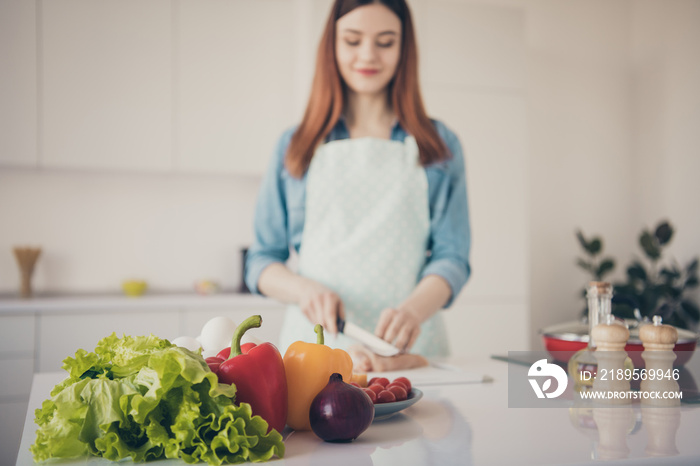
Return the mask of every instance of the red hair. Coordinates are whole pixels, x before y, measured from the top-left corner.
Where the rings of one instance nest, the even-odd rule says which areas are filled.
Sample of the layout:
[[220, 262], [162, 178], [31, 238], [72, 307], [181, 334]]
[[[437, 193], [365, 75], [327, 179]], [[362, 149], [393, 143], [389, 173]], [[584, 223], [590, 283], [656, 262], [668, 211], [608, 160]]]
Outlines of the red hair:
[[[310, 96], [303, 119], [292, 137], [286, 154], [285, 165], [288, 171], [297, 178], [301, 178], [307, 170], [316, 149], [335, 126], [342, 112], [344, 104], [344, 85], [336, 63], [335, 44], [336, 39], [335, 24], [339, 18], [358, 7], [376, 2], [372, 0], [336, 0], [326, 23], [318, 49], [315, 72]], [[402, 127], [416, 139], [420, 154], [420, 163], [424, 166], [444, 160], [450, 156], [449, 152], [425, 110], [420, 93], [418, 77], [417, 47], [409, 8], [404, 0], [378, 0], [398, 16], [402, 24], [402, 45], [401, 54], [395, 75], [389, 85], [392, 106]]]

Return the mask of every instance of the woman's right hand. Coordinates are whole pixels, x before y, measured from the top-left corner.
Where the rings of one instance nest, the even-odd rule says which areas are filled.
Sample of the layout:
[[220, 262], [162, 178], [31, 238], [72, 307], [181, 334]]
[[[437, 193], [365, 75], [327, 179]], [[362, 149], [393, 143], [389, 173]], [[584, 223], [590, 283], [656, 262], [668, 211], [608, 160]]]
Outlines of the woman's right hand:
[[302, 312], [313, 325], [321, 324], [326, 332], [335, 335], [337, 332], [337, 321], [338, 317], [345, 319], [344, 305], [338, 294], [320, 283], [309, 280], [302, 292], [298, 304]]
[[272, 263], [262, 271], [258, 280], [258, 289], [262, 294], [287, 303], [297, 304], [310, 322], [315, 325], [320, 323], [324, 328], [325, 332], [335, 335], [337, 331], [337, 317], [345, 318], [344, 306], [338, 294], [320, 283], [301, 276], [288, 269], [283, 263]]

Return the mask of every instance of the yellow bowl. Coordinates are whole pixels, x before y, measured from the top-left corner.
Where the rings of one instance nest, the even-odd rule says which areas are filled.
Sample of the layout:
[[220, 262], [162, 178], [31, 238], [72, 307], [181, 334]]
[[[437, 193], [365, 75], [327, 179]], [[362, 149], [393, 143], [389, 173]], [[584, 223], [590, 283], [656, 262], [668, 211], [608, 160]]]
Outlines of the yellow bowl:
[[123, 292], [128, 296], [134, 296], [132, 297], [140, 296], [144, 294], [147, 288], [147, 282], [140, 280], [129, 280], [123, 282], [122, 285]]

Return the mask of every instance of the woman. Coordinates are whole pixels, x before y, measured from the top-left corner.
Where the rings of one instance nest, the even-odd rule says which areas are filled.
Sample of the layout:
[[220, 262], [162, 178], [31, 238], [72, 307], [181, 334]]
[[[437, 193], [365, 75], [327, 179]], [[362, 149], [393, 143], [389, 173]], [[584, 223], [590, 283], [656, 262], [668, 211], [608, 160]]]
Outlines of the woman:
[[[463, 157], [458, 138], [442, 123], [427, 118], [418, 87], [417, 54], [410, 12], [404, 0], [335, 0], [320, 43], [312, 92], [301, 124], [281, 135], [276, 154], [262, 185], [255, 214], [255, 242], [249, 251], [246, 266], [246, 282], [251, 291], [289, 303], [279, 345], [281, 351], [296, 340], [314, 341], [313, 324], [323, 324], [329, 345], [350, 349], [351, 340], [336, 331], [338, 317], [356, 323], [407, 353], [393, 358], [381, 358], [363, 350], [351, 350], [357, 367], [366, 370], [387, 370], [423, 364], [426, 360], [408, 355], [443, 356], [449, 354], [445, 328], [437, 311], [449, 305], [468, 279], [470, 237]], [[298, 274], [286, 267], [290, 244], [299, 254]]]

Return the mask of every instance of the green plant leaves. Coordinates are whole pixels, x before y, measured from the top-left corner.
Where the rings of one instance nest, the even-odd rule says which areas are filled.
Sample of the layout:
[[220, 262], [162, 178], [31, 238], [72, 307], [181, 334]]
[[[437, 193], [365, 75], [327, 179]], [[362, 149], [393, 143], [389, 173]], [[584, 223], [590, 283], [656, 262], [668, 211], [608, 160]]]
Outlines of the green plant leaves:
[[596, 255], [597, 254], [601, 251], [602, 247], [602, 242], [599, 238], [594, 238], [589, 244], [587, 249], [592, 255]]
[[662, 222], [657, 225], [655, 230], [654, 235], [660, 245], [665, 245], [670, 242], [674, 231], [671, 225], [667, 222]]
[[688, 300], [681, 301], [681, 306], [684, 311], [692, 320], [697, 322], [700, 318], [700, 309], [698, 305]]
[[686, 269], [686, 273], [690, 275], [692, 274], [696, 274], [698, 270], [698, 258], [693, 259], [688, 265]]
[[593, 237], [590, 241], [586, 240], [581, 231], [579, 230], [576, 234], [580, 244], [585, 251], [590, 255], [593, 256], [599, 253], [602, 249], [602, 240], [598, 237]]
[[646, 270], [642, 264], [636, 261], [627, 268], [627, 275], [630, 282], [634, 282], [636, 280], [646, 281], [648, 276]]
[[686, 273], [687, 277], [684, 286], [686, 288], [694, 288], [698, 286], [698, 258], [696, 258], [690, 262], [686, 268]]
[[653, 261], [658, 260], [661, 256], [661, 251], [662, 247], [668, 244], [672, 238], [674, 231], [672, 226], [668, 222], [664, 221], [659, 223], [655, 229], [653, 234], [645, 229], [640, 236], [639, 243], [646, 256]]
[[658, 240], [650, 232], [645, 230], [641, 234], [639, 239], [639, 243], [646, 256], [653, 261], [655, 261], [659, 259], [661, 255], [661, 251], [658, 244]]
[[670, 269], [665, 267], [660, 270], [659, 276], [664, 279], [666, 283], [671, 283], [677, 280], [681, 277], [681, 272], [675, 266]]
[[614, 260], [609, 258], [604, 260], [600, 263], [596, 272], [596, 276], [600, 279], [601, 278], [607, 273], [613, 270], [615, 265]]
[[[597, 256], [602, 252], [603, 246], [603, 240], [599, 237], [594, 237], [590, 240], [587, 240], [581, 230], [577, 230], [576, 236], [580, 245], [583, 249], [588, 258], [577, 258], [576, 264], [582, 269], [592, 276], [592, 280], [597, 281], [602, 281], [605, 275], [609, 273], [614, 269], [615, 265], [614, 259], [607, 257], [598, 260]], [[583, 288], [580, 293], [585, 298], [587, 289]], [[585, 307], [583, 315], [586, 313]]]
[[577, 265], [583, 269], [589, 272], [593, 273], [593, 268], [592, 263], [579, 258], [578, 260], [577, 258]]
[[[626, 280], [614, 284], [614, 293], [618, 300], [613, 302], [613, 313], [620, 317], [634, 317], [634, 306], [637, 306], [642, 316], [649, 317], [660, 314], [666, 323], [684, 328], [690, 328], [700, 320], [700, 310], [697, 303], [686, 295], [687, 291], [700, 285], [698, 277], [699, 257], [694, 257], [684, 268], [673, 259], [667, 264], [660, 264], [664, 247], [669, 244], [674, 234], [674, 227], [667, 221], [660, 221], [653, 230], [643, 229], [637, 240], [644, 255], [639, 259], [633, 259], [626, 268]], [[581, 230], [577, 230], [576, 236], [587, 257], [578, 259], [576, 264], [590, 275], [593, 280], [601, 281], [603, 276], [611, 272], [615, 266], [615, 261], [611, 258], [599, 258], [603, 248], [603, 240], [599, 237], [586, 238]], [[636, 304], [624, 303], [624, 297]]]

